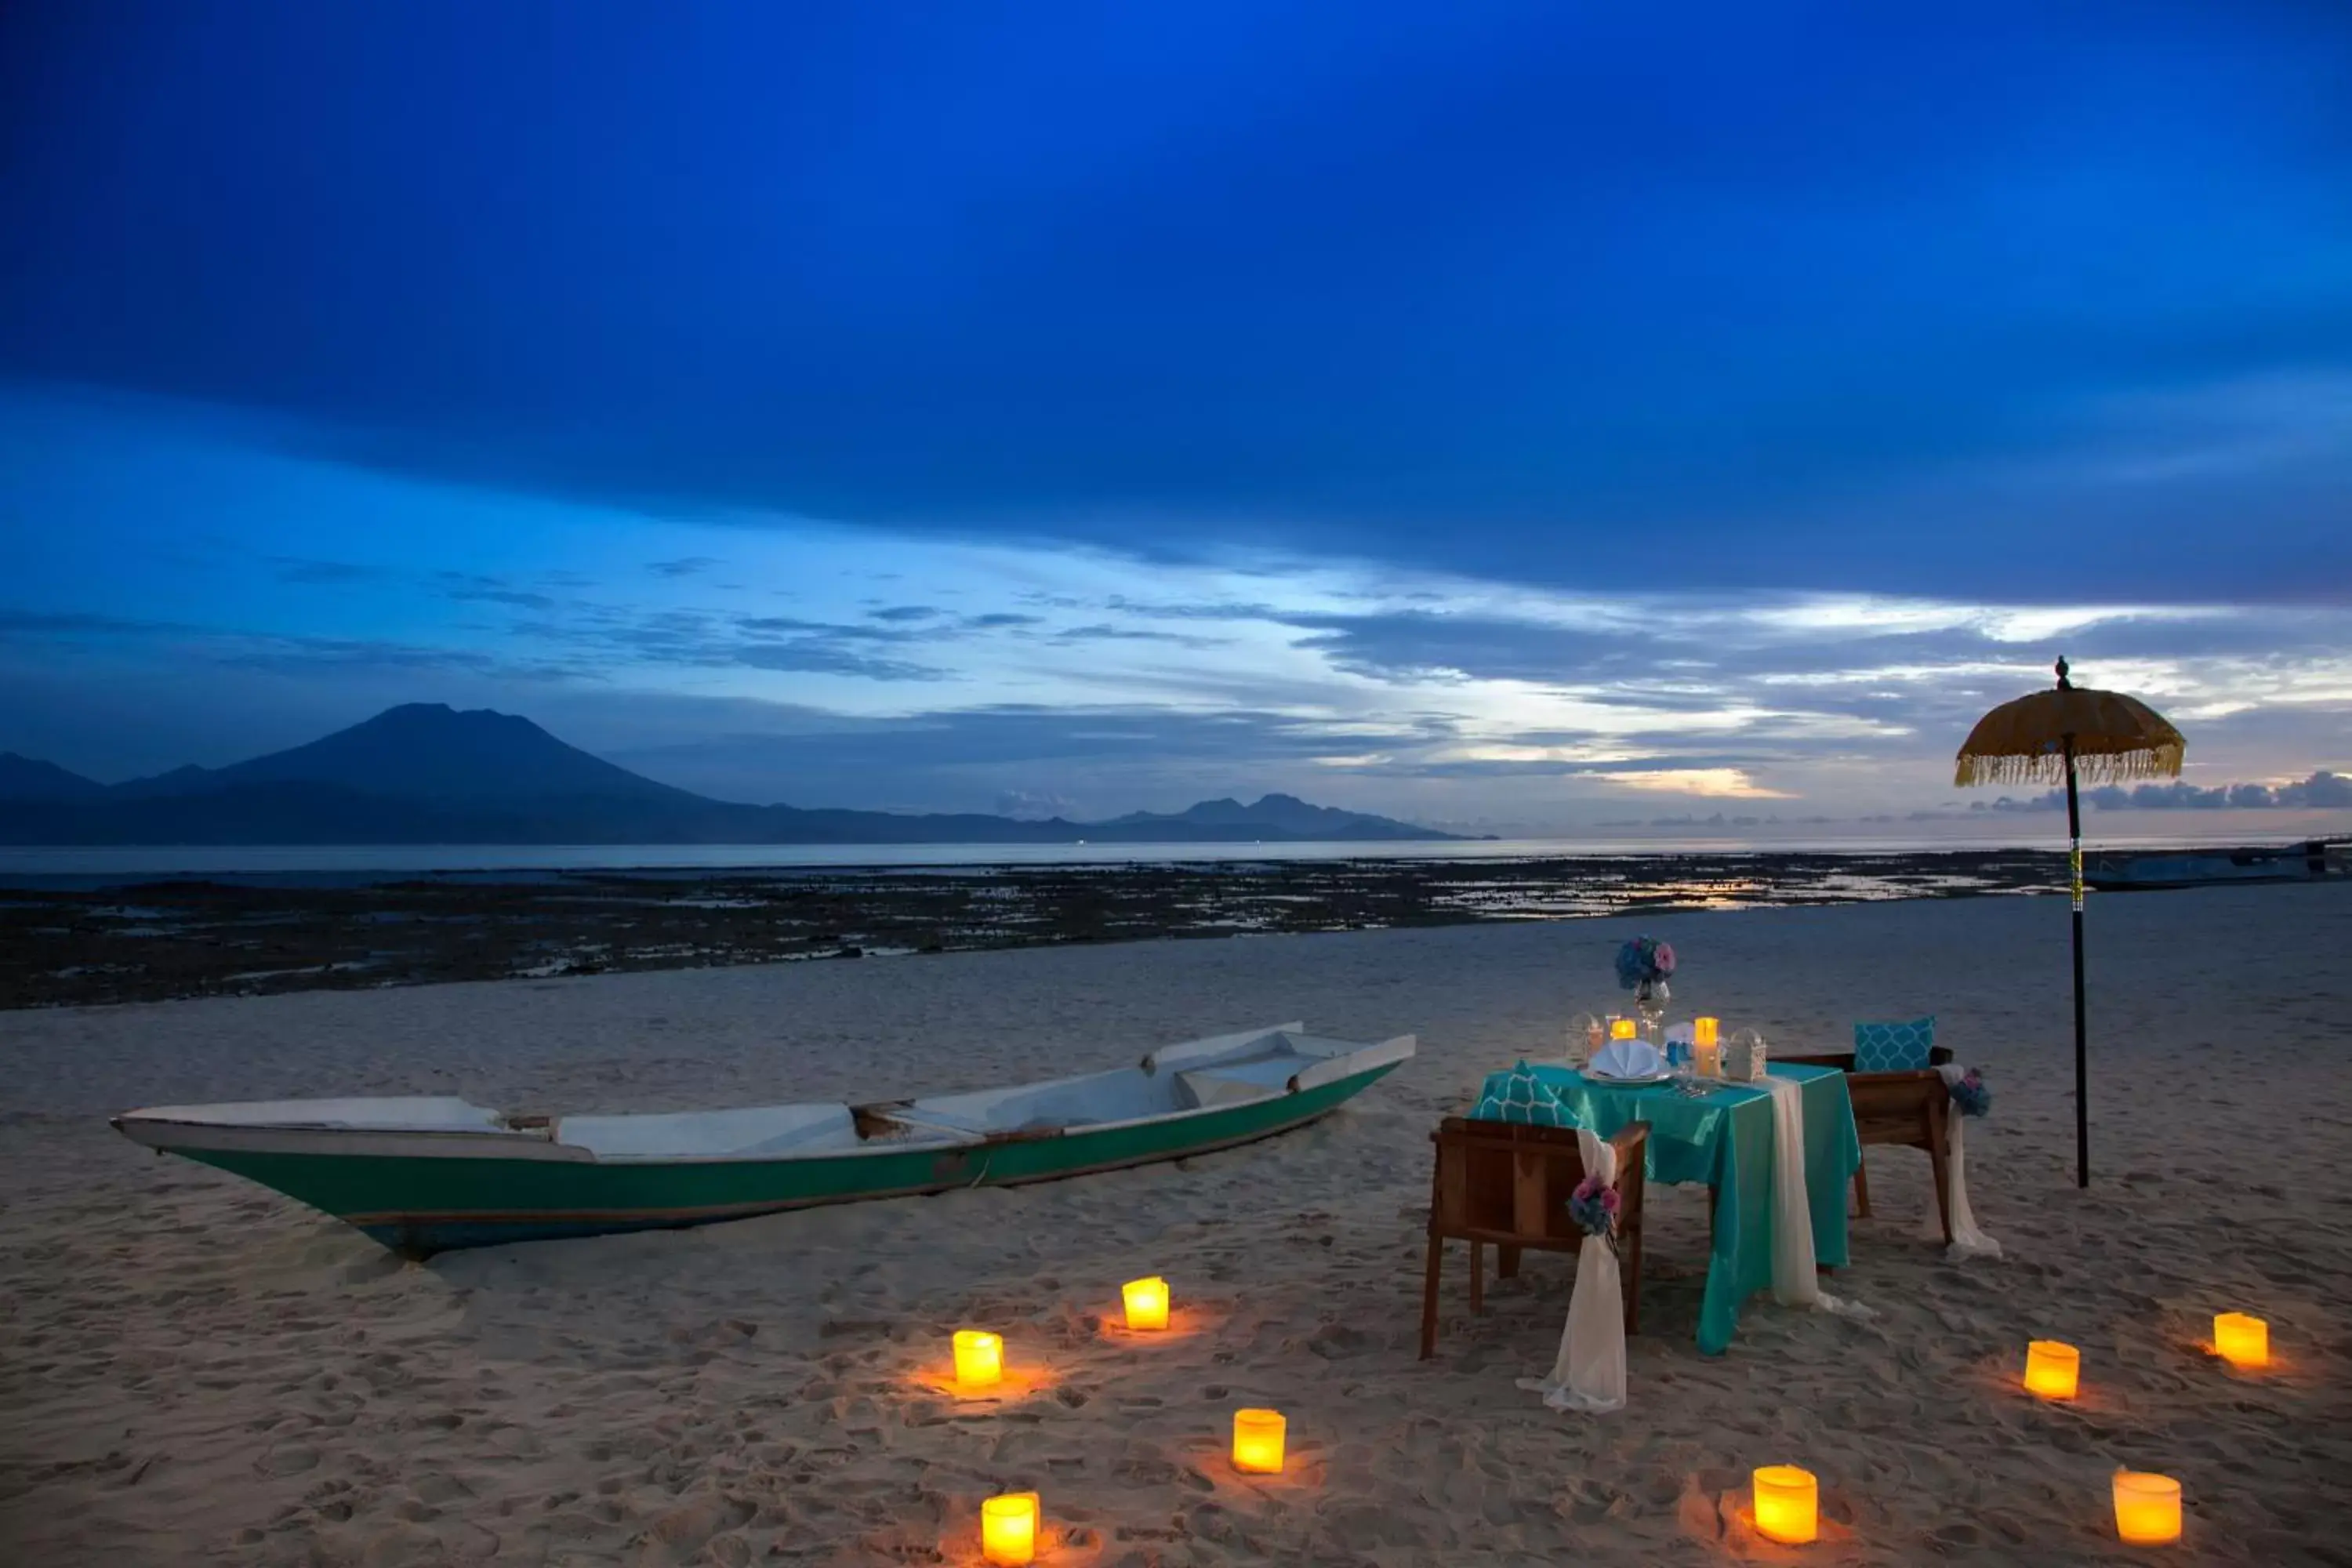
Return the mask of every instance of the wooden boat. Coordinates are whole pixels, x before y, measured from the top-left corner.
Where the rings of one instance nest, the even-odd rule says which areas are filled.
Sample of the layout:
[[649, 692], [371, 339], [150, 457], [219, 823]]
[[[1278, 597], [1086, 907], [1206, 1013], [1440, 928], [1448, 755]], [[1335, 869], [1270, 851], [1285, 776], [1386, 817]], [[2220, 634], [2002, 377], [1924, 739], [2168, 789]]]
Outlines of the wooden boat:
[[709, 1223], [816, 1205], [1050, 1180], [1196, 1154], [1265, 1138], [1318, 1119], [1414, 1054], [1411, 1035], [1371, 1045], [1314, 1037], [1295, 1023], [1156, 1049], [1134, 1067], [993, 1090], [865, 1105], [811, 1103], [686, 1112], [576, 1116], [506, 1113], [452, 1098], [385, 1098], [254, 1102], [134, 1110], [112, 1121], [132, 1141], [243, 1175], [352, 1225], [386, 1247], [414, 1258], [461, 1247]]
[[2231, 884], [2326, 880], [2352, 877], [2352, 841], [2313, 840], [2295, 845], [2251, 848], [2197, 850], [2163, 854], [2113, 852], [2088, 858], [2084, 879], [2092, 889], [2109, 891], [2162, 889]]

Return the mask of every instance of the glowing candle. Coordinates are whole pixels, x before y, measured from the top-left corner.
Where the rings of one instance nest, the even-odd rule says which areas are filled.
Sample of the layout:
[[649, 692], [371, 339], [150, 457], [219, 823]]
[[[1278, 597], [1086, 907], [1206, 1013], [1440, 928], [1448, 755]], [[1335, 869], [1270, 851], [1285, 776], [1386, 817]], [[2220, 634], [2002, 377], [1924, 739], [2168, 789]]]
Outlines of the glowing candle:
[[1752, 1476], [1754, 1508], [1758, 1531], [1769, 1539], [1787, 1544], [1804, 1544], [1815, 1540], [1818, 1525], [1818, 1484], [1814, 1474], [1791, 1465], [1758, 1468]]
[[2073, 1399], [2078, 1392], [2080, 1352], [2075, 1347], [2060, 1342], [2032, 1341], [2029, 1345], [2024, 1384], [2026, 1390], [2044, 1399]]
[[2219, 1353], [2233, 1366], [2242, 1369], [2259, 1369], [2268, 1363], [2268, 1340], [2266, 1321], [2257, 1317], [2232, 1312], [2217, 1315], [2214, 1320], [2214, 1342]]
[[1699, 1016], [1693, 1019], [1694, 1044], [1700, 1047], [1712, 1047], [1718, 1044], [1719, 1019], [1710, 1016]]
[[957, 1382], [965, 1390], [975, 1390], [994, 1386], [1001, 1381], [1003, 1367], [1002, 1339], [996, 1333], [964, 1329], [953, 1334], [953, 1351]]
[[1127, 1282], [1122, 1289], [1127, 1326], [1131, 1330], [1160, 1331], [1168, 1327], [1170, 1295], [1167, 1281], [1158, 1276]]
[[1020, 1568], [1033, 1562], [1040, 1522], [1040, 1504], [1036, 1492], [996, 1495], [984, 1500], [982, 1511], [982, 1545], [986, 1563], [1003, 1568]]
[[2118, 1536], [2126, 1542], [2136, 1544], [2162, 1544], [2178, 1541], [2181, 1532], [2181, 1487], [2176, 1479], [2157, 1474], [2122, 1470], [2114, 1475], [2113, 1494]]
[[1610, 1037], [1613, 1040], [1630, 1040], [1637, 1037], [1637, 1023], [1634, 1019], [1624, 1017], [1614, 1017], [1610, 1022]]
[[1276, 1474], [1284, 1469], [1286, 1419], [1276, 1411], [1259, 1409], [1236, 1410], [1234, 1421], [1233, 1460], [1236, 1469], [1247, 1472]]

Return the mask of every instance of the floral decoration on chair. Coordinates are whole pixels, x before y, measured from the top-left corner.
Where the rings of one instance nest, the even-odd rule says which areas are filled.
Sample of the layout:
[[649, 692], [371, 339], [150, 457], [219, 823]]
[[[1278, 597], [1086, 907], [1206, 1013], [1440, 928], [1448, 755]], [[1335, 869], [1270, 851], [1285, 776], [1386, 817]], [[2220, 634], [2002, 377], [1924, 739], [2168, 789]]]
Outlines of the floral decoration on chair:
[[1571, 1218], [1588, 1236], [1603, 1240], [1614, 1250], [1617, 1245], [1616, 1224], [1622, 1202], [1622, 1195], [1614, 1186], [1601, 1182], [1597, 1175], [1587, 1174], [1574, 1191], [1567, 1205]]
[[1988, 1114], [1991, 1104], [1991, 1092], [1979, 1068], [1972, 1067], [1956, 1081], [1948, 1086], [1950, 1100], [1967, 1117], [1981, 1117]]

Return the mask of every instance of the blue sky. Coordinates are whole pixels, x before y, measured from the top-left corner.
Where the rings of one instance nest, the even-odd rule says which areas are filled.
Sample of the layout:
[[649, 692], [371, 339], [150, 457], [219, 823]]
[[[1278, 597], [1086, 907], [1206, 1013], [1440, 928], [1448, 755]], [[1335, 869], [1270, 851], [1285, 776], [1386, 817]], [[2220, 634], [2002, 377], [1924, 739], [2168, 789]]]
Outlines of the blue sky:
[[2352, 766], [2352, 11], [2317, 4], [2073, 6], [1383, 5], [603, 6], [78, 5], [31, 0], [0, 17], [0, 744], [110, 778], [293, 743], [400, 700], [504, 707], [656, 776], [740, 799], [1109, 813], [1269, 788], [1455, 825], [1544, 831], [1719, 810], [1838, 819], [1957, 809], [1948, 759], [1975, 710], [2039, 683], [2055, 652], [2174, 715], [2205, 787]]

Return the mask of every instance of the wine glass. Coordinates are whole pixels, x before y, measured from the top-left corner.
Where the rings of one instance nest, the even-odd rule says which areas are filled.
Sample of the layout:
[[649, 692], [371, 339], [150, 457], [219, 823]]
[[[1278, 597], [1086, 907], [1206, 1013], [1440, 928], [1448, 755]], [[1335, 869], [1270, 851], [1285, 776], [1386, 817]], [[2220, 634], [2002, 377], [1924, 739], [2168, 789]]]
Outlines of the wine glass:
[[1606, 1043], [1608, 1033], [1604, 1020], [1588, 1012], [1576, 1015], [1568, 1024], [1566, 1060], [1570, 1067], [1582, 1067]]

